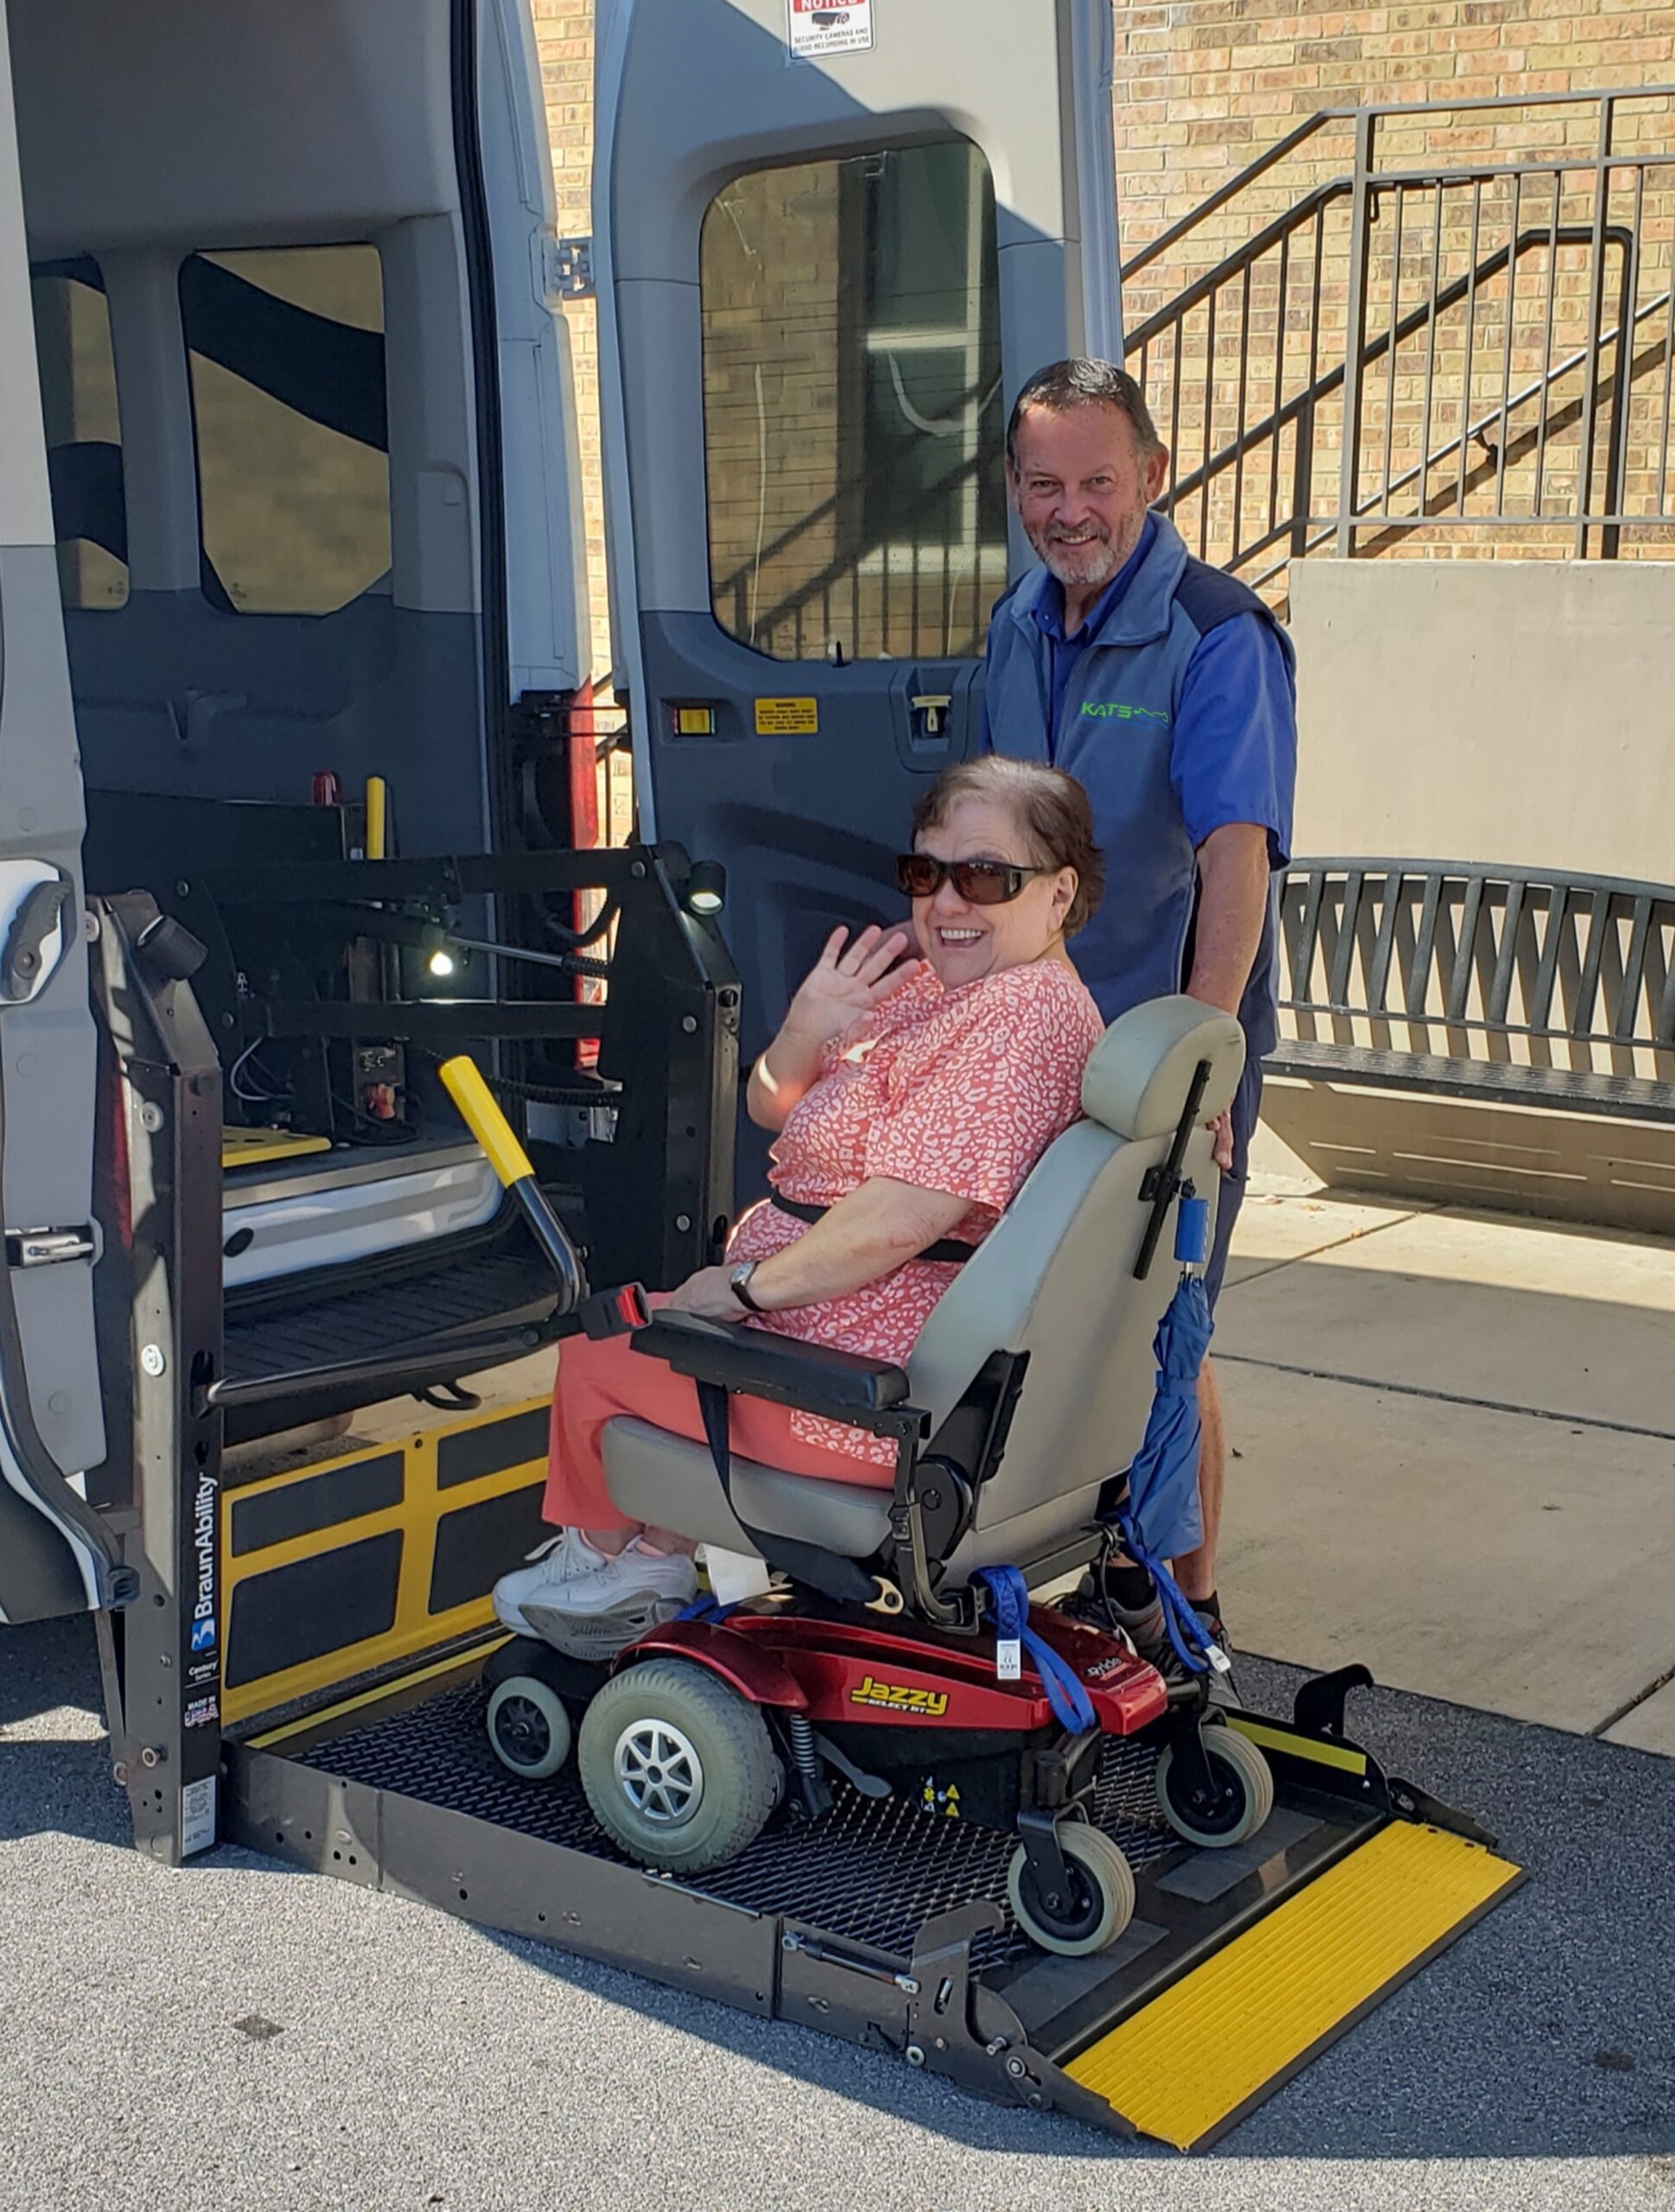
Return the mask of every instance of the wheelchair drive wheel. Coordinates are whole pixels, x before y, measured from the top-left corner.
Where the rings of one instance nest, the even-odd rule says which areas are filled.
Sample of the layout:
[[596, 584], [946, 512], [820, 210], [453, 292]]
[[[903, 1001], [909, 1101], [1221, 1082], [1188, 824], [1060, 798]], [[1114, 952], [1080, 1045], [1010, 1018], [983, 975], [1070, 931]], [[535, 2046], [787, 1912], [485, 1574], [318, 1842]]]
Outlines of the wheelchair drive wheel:
[[659, 1656], [629, 1667], [599, 1690], [583, 1719], [578, 1738], [577, 1769], [593, 1814], [615, 1843], [639, 1863], [660, 1870], [691, 1873], [725, 1862], [752, 1842], [777, 1802], [784, 1778], [761, 1712], [700, 1665]]
[[569, 1755], [573, 1737], [569, 1715], [555, 1688], [533, 1675], [513, 1675], [497, 1684], [490, 1694], [485, 1723], [491, 1748], [511, 1772], [527, 1780], [544, 1780], [559, 1772]]
[[1205, 1848], [1226, 1848], [1244, 1841], [1259, 1831], [1273, 1811], [1275, 1794], [1272, 1773], [1261, 1750], [1247, 1738], [1224, 1724], [1204, 1726], [1201, 1738], [1213, 1789], [1208, 1796], [1188, 1788], [1186, 1770], [1175, 1759], [1172, 1744], [1162, 1751], [1155, 1772], [1158, 1806], [1169, 1826], [1187, 1841]]
[[1118, 1939], [1133, 1915], [1136, 1896], [1134, 1877], [1124, 1853], [1109, 1836], [1080, 1821], [1067, 1820], [1059, 1826], [1056, 1836], [1071, 1878], [1071, 1896], [1050, 1903], [1041, 1896], [1024, 1847], [1019, 1846], [1009, 1866], [1007, 1886], [1011, 1910], [1022, 1932], [1041, 1949], [1064, 1956], [1088, 1956], [1104, 1950]]

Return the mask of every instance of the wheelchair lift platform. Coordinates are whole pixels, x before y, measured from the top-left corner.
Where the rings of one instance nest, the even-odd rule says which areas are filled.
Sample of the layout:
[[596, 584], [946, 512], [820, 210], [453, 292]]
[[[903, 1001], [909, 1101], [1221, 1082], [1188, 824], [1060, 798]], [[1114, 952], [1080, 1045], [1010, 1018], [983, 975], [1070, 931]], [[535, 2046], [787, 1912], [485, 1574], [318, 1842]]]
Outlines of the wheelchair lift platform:
[[487, 1742], [481, 1671], [498, 1636], [327, 1708], [226, 1742], [229, 1838], [290, 1863], [432, 1904], [473, 1921], [633, 1970], [660, 1983], [894, 2054], [980, 2094], [1192, 2150], [1211, 2144], [1523, 1881], [1474, 1823], [1396, 1779], [1342, 1732], [1342, 1700], [1360, 1670], [1306, 1685], [1292, 1720], [1233, 1711], [1229, 1723], [1262, 1746], [1276, 1775], [1277, 1808], [1259, 1834], [1226, 1851], [1194, 1849], [1162, 1823], [1153, 1791], [1153, 1751], [1137, 1740], [1108, 1739], [1092, 1814], [1134, 1866], [1138, 1892], [1135, 1916], [1112, 1948], [1092, 1957], [1048, 1956], [1027, 1942], [1008, 1909], [1005, 1876], [1016, 1837], [961, 1818], [929, 1771], [921, 1795], [870, 1800], [846, 1786], [818, 1822], [783, 1811], [740, 1857], [689, 1884], [641, 1871], [620, 1855], [595, 1822], [572, 1769], [538, 1783], [507, 1772]]

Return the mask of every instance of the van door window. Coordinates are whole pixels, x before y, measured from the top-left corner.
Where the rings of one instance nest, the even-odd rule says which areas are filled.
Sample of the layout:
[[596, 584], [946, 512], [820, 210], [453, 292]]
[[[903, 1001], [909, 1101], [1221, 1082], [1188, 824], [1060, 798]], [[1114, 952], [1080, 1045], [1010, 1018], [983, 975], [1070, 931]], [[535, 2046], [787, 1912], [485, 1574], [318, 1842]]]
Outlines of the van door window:
[[38, 265], [31, 271], [31, 289], [61, 593], [67, 608], [107, 609], [121, 607], [128, 599], [127, 530], [119, 415], [110, 321], [103, 276], [96, 262], [87, 257]]
[[243, 613], [329, 613], [362, 595], [388, 574], [391, 551], [382, 276], [378, 250], [367, 245], [194, 253], [181, 267], [180, 296], [195, 415], [205, 594], [221, 608]]
[[731, 181], [707, 210], [700, 251], [711, 604], [729, 633], [779, 658], [965, 657], [981, 654], [990, 606], [1007, 582], [997, 265], [992, 180], [980, 151], [965, 139], [752, 172]]

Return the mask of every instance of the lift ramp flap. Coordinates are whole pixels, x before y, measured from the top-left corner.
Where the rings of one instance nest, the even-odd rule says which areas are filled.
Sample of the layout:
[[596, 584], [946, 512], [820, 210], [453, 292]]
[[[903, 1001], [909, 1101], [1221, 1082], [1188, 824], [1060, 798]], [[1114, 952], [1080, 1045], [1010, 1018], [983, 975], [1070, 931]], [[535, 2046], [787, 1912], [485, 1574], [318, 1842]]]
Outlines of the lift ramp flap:
[[1069, 2077], [1122, 2111], [1139, 2132], [1186, 2151], [1210, 2145], [1468, 1928], [1522, 1879], [1521, 1871], [1483, 1847], [1432, 1827], [1394, 1821], [1067, 2063]]
[[572, 1770], [537, 1783], [510, 1776], [494, 1758], [482, 1731], [484, 1647], [229, 1745], [233, 1834], [265, 1852], [627, 1967], [659, 1981], [882, 2050], [987, 2094], [1189, 2150], [1212, 2144], [1512, 1891], [1525, 1876], [1430, 1800], [1421, 1821], [1401, 1815], [1417, 1798], [1341, 1733], [1241, 1713], [1231, 1723], [1264, 1745], [1277, 1774], [1277, 1807], [1261, 1834], [1227, 1852], [1192, 1851], [1156, 1824], [1146, 1747], [1109, 1744], [1094, 1813], [1136, 1865], [1137, 1910], [1117, 1946], [1095, 1959], [1048, 1958], [1010, 1923], [1003, 1875], [1014, 1839], [937, 1815], [900, 1796], [874, 1803], [845, 1790], [825, 1820], [770, 1830], [736, 1860], [687, 1886], [626, 1865], [596, 1829]]

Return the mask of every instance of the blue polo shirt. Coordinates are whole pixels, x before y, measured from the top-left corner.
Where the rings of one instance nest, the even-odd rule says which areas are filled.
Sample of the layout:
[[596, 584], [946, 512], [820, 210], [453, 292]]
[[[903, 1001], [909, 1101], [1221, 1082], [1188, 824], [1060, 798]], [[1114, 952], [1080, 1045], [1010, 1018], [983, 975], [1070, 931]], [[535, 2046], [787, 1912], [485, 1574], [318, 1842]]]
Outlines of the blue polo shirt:
[[[1069, 949], [1108, 1021], [1142, 1000], [1183, 988], [1197, 900], [1195, 849], [1219, 827], [1246, 822], [1265, 829], [1273, 868], [1289, 859], [1296, 747], [1293, 658], [1289, 638], [1248, 588], [1192, 557], [1168, 518], [1150, 513], [1133, 552], [1072, 637], [1064, 636], [1062, 589], [1042, 568], [1033, 569], [997, 603], [990, 631], [982, 747], [1052, 761], [1085, 783], [1105, 860], [1107, 887], [1102, 910]], [[1271, 913], [1239, 1014], [1254, 1055], [1271, 1050], [1277, 1024]]]

